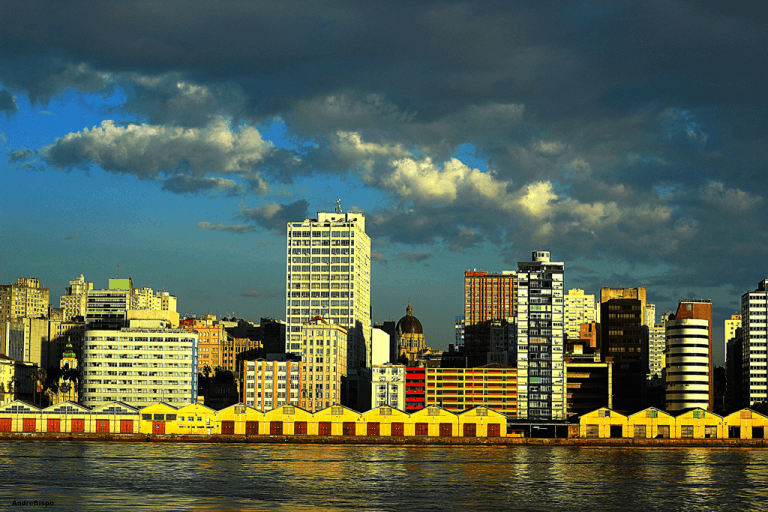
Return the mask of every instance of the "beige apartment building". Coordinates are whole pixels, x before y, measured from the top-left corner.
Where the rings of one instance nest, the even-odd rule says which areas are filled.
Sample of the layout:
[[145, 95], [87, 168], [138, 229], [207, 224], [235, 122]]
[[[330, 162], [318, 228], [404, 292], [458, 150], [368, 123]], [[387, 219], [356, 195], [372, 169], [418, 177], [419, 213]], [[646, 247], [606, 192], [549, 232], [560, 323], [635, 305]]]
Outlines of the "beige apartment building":
[[580, 334], [581, 324], [597, 322], [597, 309], [594, 294], [585, 294], [584, 289], [570, 289], [565, 297], [565, 333], [568, 339], [574, 340], [580, 338]]
[[317, 319], [302, 325], [301, 338], [301, 351], [304, 364], [300, 402], [301, 407], [311, 412], [327, 407], [341, 403], [341, 379], [347, 376], [347, 356], [348, 344], [347, 332], [345, 328], [337, 324], [330, 324], [321, 319]]

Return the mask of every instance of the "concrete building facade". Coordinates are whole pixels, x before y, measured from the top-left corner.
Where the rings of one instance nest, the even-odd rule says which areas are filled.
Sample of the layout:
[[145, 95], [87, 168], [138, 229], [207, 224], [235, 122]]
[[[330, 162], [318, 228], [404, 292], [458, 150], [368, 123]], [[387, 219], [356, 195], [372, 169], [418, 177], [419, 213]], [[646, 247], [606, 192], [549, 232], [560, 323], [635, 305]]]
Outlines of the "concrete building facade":
[[517, 319], [517, 403], [518, 417], [522, 419], [557, 420], [566, 419], [564, 351], [564, 263], [550, 261], [550, 253], [546, 251], [535, 251], [532, 255], [532, 262], [518, 262], [517, 278], [518, 294]]
[[585, 294], [583, 289], [570, 289], [565, 297], [565, 333], [568, 339], [579, 339], [581, 331], [581, 324], [588, 323], [595, 323], [597, 320], [597, 305], [594, 294]]
[[305, 384], [303, 380], [305, 376], [304, 363], [297, 361], [269, 361], [260, 359], [253, 361], [245, 361], [244, 368], [242, 399], [243, 403], [260, 411], [269, 411], [287, 404], [298, 406], [302, 398], [302, 389]]
[[198, 356], [197, 334], [181, 329], [143, 328], [126, 327], [119, 330], [88, 330], [85, 334], [81, 368], [80, 395], [84, 404], [90, 406], [120, 401], [140, 407], [159, 401], [174, 404], [184, 404], [197, 401], [198, 387], [197, 360]]
[[93, 290], [93, 283], [86, 282], [83, 273], [78, 278], [69, 281], [69, 285], [66, 289], [66, 293], [60, 297], [60, 306], [64, 311], [63, 320], [70, 321], [75, 317], [85, 317], [87, 306], [87, 295], [89, 291]]

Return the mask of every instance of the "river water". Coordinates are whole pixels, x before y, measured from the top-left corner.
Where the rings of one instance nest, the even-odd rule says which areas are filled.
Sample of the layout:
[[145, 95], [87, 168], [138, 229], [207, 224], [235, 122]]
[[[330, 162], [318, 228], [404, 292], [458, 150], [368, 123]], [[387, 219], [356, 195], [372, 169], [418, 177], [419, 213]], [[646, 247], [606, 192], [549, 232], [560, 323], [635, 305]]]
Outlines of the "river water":
[[768, 450], [751, 448], [657, 448], [482, 446], [387, 446], [155, 443], [130, 443], [2, 441], [0, 445], [0, 510], [17, 509], [20, 501], [54, 502], [47, 506], [20, 507], [27, 510], [328, 510], [537, 510], [584, 510], [591, 512], [606, 510], [768, 510]]

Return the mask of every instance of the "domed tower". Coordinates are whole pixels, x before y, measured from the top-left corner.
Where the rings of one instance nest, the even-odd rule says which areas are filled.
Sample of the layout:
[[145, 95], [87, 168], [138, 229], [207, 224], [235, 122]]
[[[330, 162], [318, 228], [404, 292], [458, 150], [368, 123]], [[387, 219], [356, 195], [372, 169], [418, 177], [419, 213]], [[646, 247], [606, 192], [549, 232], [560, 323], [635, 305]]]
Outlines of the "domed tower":
[[408, 359], [408, 365], [413, 364], [419, 355], [425, 348], [425, 339], [422, 326], [419, 320], [413, 314], [413, 309], [409, 301], [406, 310], [406, 315], [399, 320], [396, 326], [398, 353], [398, 362], [404, 357]]
[[69, 340], [60, 362], [61, 374], [59, 380], [58, 391], [53, 398], [54, 404], [69, 400], [69, 401], [78, 402], [78, 394], [79, 374], [77, 357]]

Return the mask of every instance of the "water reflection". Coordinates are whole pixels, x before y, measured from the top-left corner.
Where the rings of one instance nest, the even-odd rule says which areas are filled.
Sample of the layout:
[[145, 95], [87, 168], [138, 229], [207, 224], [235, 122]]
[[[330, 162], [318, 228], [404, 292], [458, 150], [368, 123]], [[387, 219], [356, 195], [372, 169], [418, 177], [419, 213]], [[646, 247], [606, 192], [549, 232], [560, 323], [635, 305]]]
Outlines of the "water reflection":
[[768, 484], [768, 450], [731, 448], [644, 448], [493, 446], [453, 446], [449, 447], [184, 444], [136, 443], [0, 442], [0, 508], [8, 508], [14, 499], [43, 499], [55, 502], [58, 509], [101, 510], [128, 507], [135, 510], [236, 510], [249, 509], [304, 510], [393, 510], [435, 508], [451, 510], [480, 510], [504, 508], [548, 511], [570, 509], [624, 510], [629, 507], [646, 510], [761, 509]]

